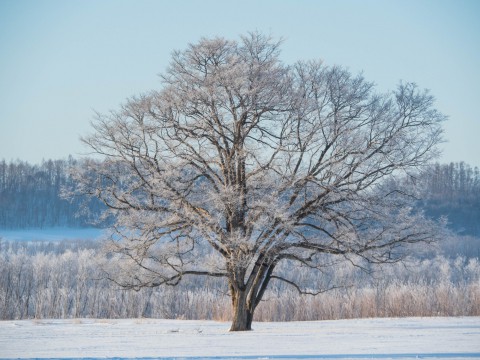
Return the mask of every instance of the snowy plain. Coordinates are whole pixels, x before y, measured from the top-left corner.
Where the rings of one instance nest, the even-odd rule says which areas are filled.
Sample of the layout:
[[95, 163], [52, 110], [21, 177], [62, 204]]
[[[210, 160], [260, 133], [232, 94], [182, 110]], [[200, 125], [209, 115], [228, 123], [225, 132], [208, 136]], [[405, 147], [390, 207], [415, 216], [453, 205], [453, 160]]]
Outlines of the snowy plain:
[[69, 358], [86, 359], [103, 358], [126, 359], [132, 358], [143, 359], [286, 359], [451, 359], [480, 358], [480, 317], [451, 317], [447, 318], [393, 318], [277, 323], [254, 323], [254, 331], [234, 333], [228, 332], [229, 322], [142, 319], [114, 320], [89, 319], [0, 321], [0, 358]]
[[[480, 359], [480, 317], [451, 317], [447, 318], [430, 318], [370, 319], [276, 323], [253, 323], [253, 332], [233, 333], [228, 332], [229, 322], [140, 319], [113, 320], [109, 319], [32, 320], [0, 321], [0, 359], [19, 359], [49, 358], [58, 359], [97, 359], [101, 358], [122, 359], [224, 359], [419, 359]], [[103, 232], [98, 229], [49, 228], [25, 230], [0, 230], [0, 238], [9, 241], [50, 241], [99, 239]]]

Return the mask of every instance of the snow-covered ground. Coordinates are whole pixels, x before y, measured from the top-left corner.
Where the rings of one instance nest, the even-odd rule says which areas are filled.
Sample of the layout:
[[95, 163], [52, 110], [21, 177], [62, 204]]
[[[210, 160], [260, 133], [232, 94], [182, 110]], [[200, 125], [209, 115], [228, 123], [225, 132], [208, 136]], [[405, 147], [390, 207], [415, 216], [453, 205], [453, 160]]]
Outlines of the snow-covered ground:
[[83, 319], [71, 320], [29, 320], [0, 322], [0, 358], [143, 358], [244, 359], [363, 359], [367, 358], [382, 359], [410, 359], [415, 358], [440, 359], [451, 359], [480, 358], [480, 317], [444, 318], [371, 319], [281, 323], [254, 323], [254, 332], [228, 333], [229, 323], [206, 321], [157, 320], [149, 319], [114, 320]]

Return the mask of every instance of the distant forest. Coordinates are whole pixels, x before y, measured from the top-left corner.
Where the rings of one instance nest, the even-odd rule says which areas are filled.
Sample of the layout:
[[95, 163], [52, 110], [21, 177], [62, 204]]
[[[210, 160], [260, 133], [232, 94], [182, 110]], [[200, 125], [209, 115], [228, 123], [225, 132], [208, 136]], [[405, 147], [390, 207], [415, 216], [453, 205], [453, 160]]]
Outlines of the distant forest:
[[[70, 227], [82, 227], [101, 226], [98, 222], [104, 205], [97, 200], [84, 197], [79, 197], [69, 200], [61, 198], [62, 188], [72, 186], [72, 180], [69, 176], [68, 169], [78, 161], [70, 157], [65, 160], [46, 160], [37, 166], [21, 161], [15, 161], [8, 163], [4, 160], [0, 161], [0, 228], [9, 229], [55, 227], [61, 226]], [[423, 211], [432, 218], [437, 219], [443, 216], [447, 217], [449, 228], [459, 234], [480, 237], [480, 172], [478, 168], [473, 168], [463, 162], [446, 164], [436, 164], [423, 173], [407, 182], [406, 186], [413, 181], [421, 185], [417, 203], [418, 209]]]
[[103, 205], [98, 201], [83, 196], [68, 200], [61, 197], [62, 188], [72, 186], [71, 179], [68, 174], [68, 169], [77, 163], [71, 156], [67, 160], [45, 160], [39, 165], [33, 165], [23, 161], [16, 161], [8, 163], [4, 160], [0, 161], [0, 228], [10, 229], [58, 227], [91, 227], [97, 225], [97, 221], [103, 209]]
[[438, 218], [442, 216], [446, 216], [448, 220], [448, 227], [459, 234], [480, 237], [480, 172], [477, 167], [473, 168], [463, 162], [442, 165], [436, 164], [423, 174], [420, 180], [423, 184], [423, 189], [420, 195], [421, 199], [418, 204], [421, 209], [425, 210], [426, 214], [433, 218]]

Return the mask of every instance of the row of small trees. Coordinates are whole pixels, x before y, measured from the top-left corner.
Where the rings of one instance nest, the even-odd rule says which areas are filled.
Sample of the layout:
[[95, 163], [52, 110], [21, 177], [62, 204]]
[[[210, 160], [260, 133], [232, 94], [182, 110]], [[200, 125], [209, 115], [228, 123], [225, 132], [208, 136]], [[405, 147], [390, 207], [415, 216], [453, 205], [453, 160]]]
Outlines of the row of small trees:
[[[231, 320], [231, 304], [223, 280], [208, 278], [190, 278], [177, 287], [144, 288], [139, 291], [121, 290], [110, 281], [103, 279], [98, 264], [101, 260], [96, 243], [70, 242], [47, 243], [43, 242], [18, 243], [0, 242], [0, 319], [55, 318], [138, 318], [142, 317], [163, 318]], [[296, 281], [311, 283], [330, 290], [316, 296], [302, 295], [280, 283], [270, 288], [255, 315], [257, 321], [283, 321], [395, 316], [443, 316], [480, 315], [480, 263], [478, 258], [457, 257], [453, 259], [438, 256], [430, 259], [411, 259], [409, 265], [401, 264], [381, 269], [380, 276], [365, 273], [345, 262], [330, 268], [322, 278], [316, 278], [305, 269], [286, 266], [282, 271], [295, 272]]]

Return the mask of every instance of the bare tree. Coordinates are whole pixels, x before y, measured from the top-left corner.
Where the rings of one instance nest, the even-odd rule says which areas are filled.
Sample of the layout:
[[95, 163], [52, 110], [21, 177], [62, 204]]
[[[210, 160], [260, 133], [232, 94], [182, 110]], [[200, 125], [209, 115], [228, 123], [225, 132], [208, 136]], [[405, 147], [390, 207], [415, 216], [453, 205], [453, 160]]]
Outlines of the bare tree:
[[109, 247], [108, 276], [123, 287], [135, 289], [178, 284], [185, 276], [210, 276], [226, 278], [233, 307], [232, 331], [250, 330], [254, 312], [271, 280], [285, 282], [301, 292], [314, 294], [326, 290], [299, 283], [276, 272], [276, 266], [283, 261], [293, 261], [317, 271], [326, 266], [325, 253], [355, 262], [361, 259], [371, 262], [396, 262], [402, 258], [404, 245], [432, 240], [432, 226], [418, 214], [411, 214], [408, 205], [409, 197], [386, 185], [386, 180], [425, 165], [436, 155], [436, 146], [441, 139], [441, 122], [445, 117], [432, 107], [433, 99], [427, 91], [420, 91], [415, 84], [403, 83], [392, 93], [376, 94], [372, 83], [338, 66], [325, 66], [319, 61], [302, 61], [288, 67], [279, 58], [279, 43], [259, 33], [250, 33], [237, 42], [221, 38], [205, 39], [173, 53], [170, 66], [162, 77], [163, 89], [129, 99], [120, 110], [98, 116], [93, 123], [94, 132], [82, 140], [101, 158], [87, 160], [77, 169], [78, 191], [96, 196], [104, 202], [116, 219]]

